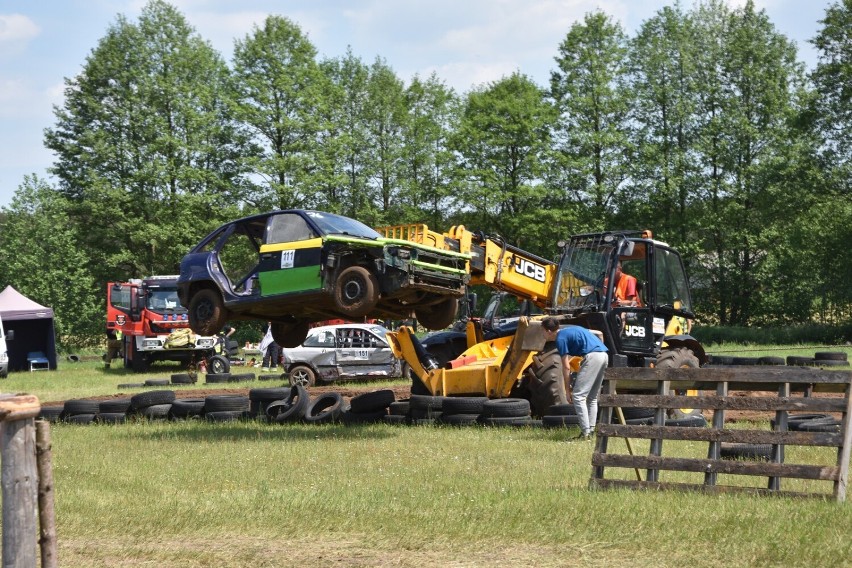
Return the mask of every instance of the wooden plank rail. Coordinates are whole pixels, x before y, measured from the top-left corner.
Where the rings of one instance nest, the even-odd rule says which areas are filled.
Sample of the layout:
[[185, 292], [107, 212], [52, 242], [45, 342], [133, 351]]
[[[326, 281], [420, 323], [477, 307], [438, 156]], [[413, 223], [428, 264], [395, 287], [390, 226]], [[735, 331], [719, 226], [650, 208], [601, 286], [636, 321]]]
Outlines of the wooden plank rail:
[[[845, 501], [852, 436], [852, 372], [793, 367], [722, 367], [695, 369], [608, 369], [599, 404], [601, 412], [592, 464], [591, 487], [669, 490], [691, 490], [709, 493], [745, 492], [763, 495], [782, 495], [800, 497], [832, 497], [839, 502]], [[790, 418], [803, 413], [829, 414], [841, 421], [839, 432], [788, 430]], [[835, 463], [786, 463], [786, 450], [791, 447], [837, 448]], [[709, 427], [701, 428], [666, 425], [668, 410], [690, 408], [712, 413]], [[771, 451], [763, 461], [721, 459], [727, 444], [770, 446]], [[761, 413], [774, 420], [772, 429], [739, 428], [727, 421], [729, 411], [744, 411]], [[652, 425], [613, 424], [612, 416], [622, 408], [655, 409]], [[647, 455], [636, 454], [634, 441], [629, 455], [611, 451], [610, 439], [647, 440]], [[694, 453], [694, 442], [707, 442], [706, 458], [667, 455], [664, 450], [683, 447], [678, 442], [688, 442]], [[831, 492], [781, 490], [793, 479], [831, 483]], [[646, 480], [608, 479], [606, 473], [621, 469], [647, 470]], [[683, 482], [684, 474], [702, 474], [703, 482]], [[719, 485], [719, 475], [729, 476], [733, 484]], [[758, 477], [767, 479], [763, 487], [750, 486]], [[698, 390], [698, 396], [684, 396], [685, 390]]]

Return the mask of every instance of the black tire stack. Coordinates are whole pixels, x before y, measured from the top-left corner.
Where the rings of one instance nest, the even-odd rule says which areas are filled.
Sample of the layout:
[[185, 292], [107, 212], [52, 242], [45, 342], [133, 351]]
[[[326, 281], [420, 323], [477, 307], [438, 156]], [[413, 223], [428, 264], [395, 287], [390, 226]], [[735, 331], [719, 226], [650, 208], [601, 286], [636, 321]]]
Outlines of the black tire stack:
[[64, 422], [79, 424], [89, 424], [93, 422], [98, 412], [99, 406], [99, 402], [94, 400], [78, 399], [65, 401], [59, 419]]
[[816, 352], [814, 356], [814, 366], [821, 367], [849, 367], [850, 365], [847, 354], [844, 352]]
[[164, 420], [168, 419], [172, 404], [176, 398], [174, 390], [155, 390], [136, 394], [130, 398], [129, 413], [144, 417], [150, 420]]
[[488, 398], [486, 397], [447, 397], [443, 399], [441, 406], [441, 414], [436, 420], [443, 424], [458, 426], [470, 425], [478, 423], [479, 417], [484, 412], [484, 405]]
[[304, 386], [296, 385], [286, 389], [286, 396], [276, 401], [269, 402], [266, 407], [265, 414], [269, 421], [277, 423], [296, 422], [303, 420], [310, 405], [310, 397]]
[[388, 413], [389, 406], [395, 401], [395, 395], [393, 391], [388, 389], [382, 389], [353, 397], [350, 401], [349, 409], [344, 411], [341, 415], [342, 422], [348, 425], [381, 422]]
[[409, 401], [409, 423], [413, 425], [432, 425], [442, 418], [445, 397], [426, 394], [412, 395]]
[[248, 396], [236, 395], [211, 395], [204, 398], [204, 408], [203, 415], [206, 420], [213, 422], [228, 422], [238, 420], [246, 419], [251, 416], [250, 409], [250, 399]]
[[334, 423], [339, 421], [344, 411], [348, 408], [345, 404], [342, 395], [336, 392], [331, 392], [317, 397], [310, 402], [305, 410], [304, 421], [308, 423], [322, 424], [323, 423]]
[[479, 423], [488, 426], [532, 426], [541, 425], [540, 421], [532, 420], [530, 403], [527, 399], [519, 398], [505, 398], [503, 399], [490, 399], [484, 402], [482, 412], [479, 419]]
[[580, 420], [572, 403], [564, 403], [550, 406], [546, 415], [542, 416], [542, 426], [546, 428], [564, 428], [568, 427], [579, 426]]
[[126, 421], [126, 417], [131, 405], [131, 398], [127, 397], [101, 401], [99, 404], [98, 413], [94, 420], [98, 423], [107, 424], [121, 424]]

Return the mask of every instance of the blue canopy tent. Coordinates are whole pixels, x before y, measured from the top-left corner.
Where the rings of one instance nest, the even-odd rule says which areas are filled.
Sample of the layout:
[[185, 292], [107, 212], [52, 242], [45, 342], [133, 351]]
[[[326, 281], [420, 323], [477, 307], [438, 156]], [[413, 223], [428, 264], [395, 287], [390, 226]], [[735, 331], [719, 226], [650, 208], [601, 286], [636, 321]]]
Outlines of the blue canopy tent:
[[23, 295], [11, 286], [7, 286], [0, 295], [0, 313], [6, 333], [14, 331], [14, 339], [7, 342], [10, 371], [32, 370], [43, 368], [55, 370], [57, 366], [54, 320], [54, 313], [52, 308], [42, 306]]

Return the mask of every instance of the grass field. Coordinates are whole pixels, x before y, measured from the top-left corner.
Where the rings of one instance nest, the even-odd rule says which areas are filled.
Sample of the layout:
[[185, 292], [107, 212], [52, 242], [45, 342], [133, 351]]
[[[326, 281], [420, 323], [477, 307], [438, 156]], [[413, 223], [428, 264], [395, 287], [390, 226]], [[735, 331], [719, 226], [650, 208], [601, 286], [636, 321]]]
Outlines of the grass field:
[[[436, 566], [842, 566], [852, 558], [852, 505], [829, 501], [740, 496], [589, 490], [591, 443], [567, 441], [577, 430], [373, 425], [355, 426], [205, 422], [191, 421], [79, 426], [58, 423], [52, 427], [59, 565], [66, 567], [125, 567]], [[167, 376], [178, 369], [164, 367], [140, 376], [86, 362], [64, 365], [56, 372], [14, 373], [2, 383], [4, 392], [30, 392], [44, 401], [115, 394], [117, 384]], [[679, 455], [702, 450], [673, 444], [664, 451]], [[796, 458], [822, 464], [826, 455], [805, 455]]]

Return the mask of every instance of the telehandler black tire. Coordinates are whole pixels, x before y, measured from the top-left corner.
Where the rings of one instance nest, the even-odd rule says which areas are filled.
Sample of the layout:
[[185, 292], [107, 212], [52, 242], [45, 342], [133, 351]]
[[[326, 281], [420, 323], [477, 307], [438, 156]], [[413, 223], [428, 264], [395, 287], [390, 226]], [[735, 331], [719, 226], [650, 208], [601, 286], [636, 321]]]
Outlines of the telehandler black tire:
[[[658, 356], [655, 364], [655, 368], [700, 368], [700, 363], [696, 355], [689, 349], [685, 347], [663, 350]], [[682, 408], [680, 409], [672, 409], [670, 418], [675, 419], [687, 418], [693, 416], [697, 416], [701, 414], [697, 409]]]
[[565, 385], [565, 378], [563, 377], [561, 357], [556, 349], [551, 349], [534, 356], [532, 365], [527, 372], [530, 397], [531, 415], [536, 416], [543, 416], [547, 414], [551, 406], [564, 404], [568, 403]]

